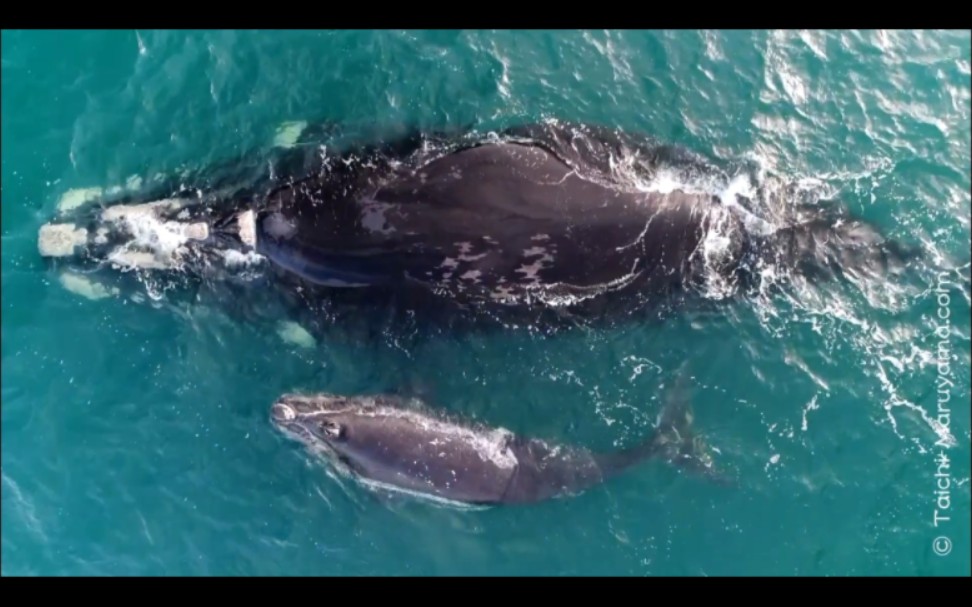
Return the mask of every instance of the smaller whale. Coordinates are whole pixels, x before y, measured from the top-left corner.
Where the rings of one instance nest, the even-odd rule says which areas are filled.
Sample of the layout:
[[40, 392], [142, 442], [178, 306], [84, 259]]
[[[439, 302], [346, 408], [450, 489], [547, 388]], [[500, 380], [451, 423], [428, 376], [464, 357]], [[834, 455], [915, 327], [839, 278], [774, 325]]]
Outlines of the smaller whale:
[[490, 428], [454, 420], [430, 410], [422, 400], [391, 395], [344, 396], [331, 394], [304, 395], [293, 393], [280, 396], [270, 408], [272, 426], [328, 461], [339, 472], [373, 488], [389, 490], [453, 505], [482, 506], [531, 503], [579, 494], [647, 460], [658, 459], [704, 474], [718, 481], [725, 481], [715, 470], [703, 442], [692, 432], [692, 414], [684, 401], [674, 401], [662, 412], [658, 426], [644, 442], [618, 452], [598, 453], [582, 447], [552, 444], [542, 439], [519, 436], [503, 428]]

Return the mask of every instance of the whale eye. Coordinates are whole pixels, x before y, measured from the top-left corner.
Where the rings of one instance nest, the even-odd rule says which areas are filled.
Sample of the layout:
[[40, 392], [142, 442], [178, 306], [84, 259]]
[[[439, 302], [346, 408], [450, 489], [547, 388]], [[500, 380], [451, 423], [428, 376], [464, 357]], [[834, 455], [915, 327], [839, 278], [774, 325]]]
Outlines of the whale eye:
[[341, 425], [335, 422], [325, 420], [320, 423], [320, 430], [322, 434], [330, 438], [338, 439], [342, 437], [343, 433]]

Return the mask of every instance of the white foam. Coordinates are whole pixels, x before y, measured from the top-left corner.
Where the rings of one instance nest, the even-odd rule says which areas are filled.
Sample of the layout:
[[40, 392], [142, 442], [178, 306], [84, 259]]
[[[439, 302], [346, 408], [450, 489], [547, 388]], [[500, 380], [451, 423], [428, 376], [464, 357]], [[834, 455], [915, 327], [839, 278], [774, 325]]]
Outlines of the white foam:
[[181, 256], [185, 253], [185, 243], [192, 239], [203, 240], [209, 236], [208, 226], [204, 223], [187, 224], [179, 222], [162, 221], [158, 214], [160, 210], [174, 211], [182, 205], [178, 200], [168, 199], [140, 205], [119, 205], [107, 208], [101, 215], [104, 220], [122, 224], [132, 236], [131, 240], [115, 249], [108, 257], [110, 261], [119, 265], [133, 268], [154, 269], [174, 267], [179, 265]]
[[230, 249], [223, 252], [224, 261], [228, 267], [249, 267], [260, 263], [266, 258], [252, 251], [242, 253], [236, 250]]
[[392, 493], [404, 495], [438, 505], [460, 510], [478, 511], [489, 509], [489, 505], [471, 504], [446, 498], [430, 493], [422, 492], [386, 483], [372, 479], [355, 475], [351, 475], [363, 486], [373, 491], [385, 491]]
[[775, 229], [770, 222], [754, 214], [739, 203], [739, 197], [744, 196], [751, 199], [755, 197], [756, 189], [747, 175], [738, 175], [729, 182], [726, 187], [717, 193], [723, 204], [734, 209], [743, 219], [746, 229], [752, 232], [762, 234], [772, 233]]

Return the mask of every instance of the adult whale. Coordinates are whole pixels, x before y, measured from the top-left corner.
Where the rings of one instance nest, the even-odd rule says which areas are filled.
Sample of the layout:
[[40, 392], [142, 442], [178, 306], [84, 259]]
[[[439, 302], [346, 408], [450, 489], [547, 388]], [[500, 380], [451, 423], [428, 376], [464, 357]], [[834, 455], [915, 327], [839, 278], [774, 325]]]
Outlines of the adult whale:
[[503, 428], [495, 428], [458, 420], [429, 408], [424, 401], [393, 395], [292, 394], [281, 395], [271, 407], [270, 419], [274, 428], [319, 456], [336, 471], [367, 486], [454, 504], [475, 505], [526, 504], [579, 494], [649, 460], [659, 459], [725, 484], [730, 480], [716, 468], [702, 440], [694, 433], [692, 413], [685, 400], [671, 399], [662, 412], [657, 426], [642, 443], [616, 452], [598, 453], [582, 447], [552, 444], [542, 439], [516, 435]]
[[776, 218], [770, 231], [754, 231], [747, 212], [713, 195], [681, 189], [663, 192], [646, 190], [641, 184], [666, 166], [708, 171], [705, 160], [651, 138], [588, 125], [567, 125], [555, 121], [512, 128], [495, 135], [413, 136], [376, 144], [354, 145], [337, 157], [316, 155], [301, 147], [276, 165], [270, 176], [245, 187], [185, 186], [156, 200], [134, 197], [90, 207], [41, 228], [38, 244], [44, 257], [94, 269], [129, 269], [217, 289], [231, 289], [234, 296], [221, 295], [237, 313], [250, 301], [272, 293], [287, 300], [293, 313], [314, 316], [325, 306], [331, 314], [357, 315], [365, 305], [402, 310], [438, 322], [459, 317], [540, 322], [624, 316], [673, 299], [720, 289], [732, 293], [752, 286], [762, 264], [773, 264], [818, 277], [839, 272], [847, 266], [879, 272], [900, 264], [907, 256], [872, 227], [836, 207]]

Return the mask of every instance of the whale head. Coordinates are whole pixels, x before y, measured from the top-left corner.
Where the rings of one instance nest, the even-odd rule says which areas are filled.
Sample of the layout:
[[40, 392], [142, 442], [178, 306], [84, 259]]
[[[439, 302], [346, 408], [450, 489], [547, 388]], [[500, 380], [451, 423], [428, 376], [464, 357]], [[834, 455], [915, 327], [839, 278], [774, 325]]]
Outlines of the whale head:
[[285, 434], [310, 447], [320, 447], [330, 451], [346, 435], [348, 422], [356, 416], [365, 415], [373, 409], [367, 399], [353, 398], [323, 393], [311, 395], [304, 395], [292, 393], [280, 396], [270, 407], [270, 419], [274, 426]]
[[269, 415], [271, 424], [283, 435], [301, 444], [311, 453], [322, 457], [343, 472], [376, 472], [376, 466], [381, 470], [378, 475], [393, 474], [399, 465], [398, 457], [412, 450], [417, 446], [435, 438], [438, 431], [418, 411], [421, 405], [420, 401], [389, 394], [347, 396], [325, 393], [307, 395], [288, 393], [277, 398], [270, 407]]
[[253, 211], [221, 211], [189, 198], [174, 197], [139, 203], [88, 204], [81, 208], [63, 211], [39, 228], [37, 236], [38, 253], [51, 268], [89, 280], [95, 279], [112, 290], [135, 276], [185, 284], [186, 280], [205, 279], [224, 280], [231, 277], [258, 275], [261, 270], [260, 257], [255, 252]]

